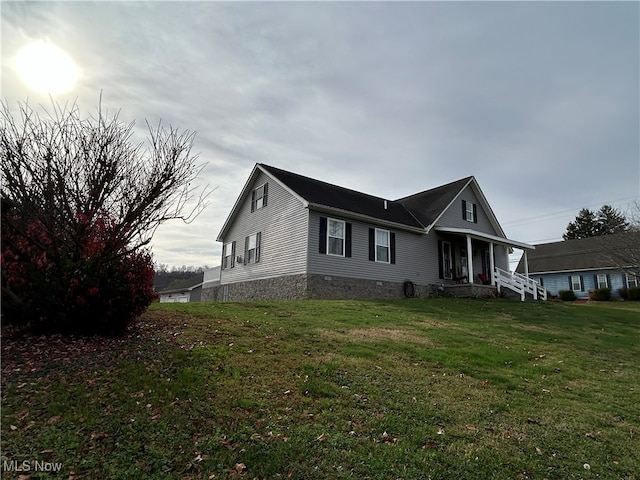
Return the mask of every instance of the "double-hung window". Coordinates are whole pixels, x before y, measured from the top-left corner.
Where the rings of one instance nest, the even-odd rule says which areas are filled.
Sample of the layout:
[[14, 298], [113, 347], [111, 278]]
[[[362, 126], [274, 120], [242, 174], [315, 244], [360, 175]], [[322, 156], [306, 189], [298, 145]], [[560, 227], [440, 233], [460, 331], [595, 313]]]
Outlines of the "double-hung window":
[[609, 287], [608, 282], [607, 275], [605, 274], [597, 274], [596, 277], [596, 288], [600, 289]]
[[331, 255], [344, 256], [345, 228], [345, 222], [340, 220], [328, 219], [327, 224], [327, 253]]
[[627, 288], [631, 288], [640, 286], [640, 277], [637, 276], [633, 274], [626, 274], [626, 280]]
[[375, 248], [375, 261], [377, 262], [390, 263], [390, 232], [386, 230], [375, 229], [375, 237], [376, 241]]
[[570, 278], [571, 289], [574, 291], [583, 291], [583, 286], [582, 279], [581, 275], [571, 275]]
[[222, 269], [227, 269], [235, 267], [235, 241], [232, 242], [226, 243], [223, 246], [223, 250]]
[[261, 237], [261, 233], [259, 232], [252, 235], [245, 237], [245, 249], [244, 264], [258, 263], [260, 261]]
[[251, 210], [252, 212], [266, 206], [267, 202], [268, 184], [266, 183], [256, 188], [252, 191]]
[[477, 207], [475, 203], [469, 202], [462, 200], [462, 218], [468, 222], [477, 223]]

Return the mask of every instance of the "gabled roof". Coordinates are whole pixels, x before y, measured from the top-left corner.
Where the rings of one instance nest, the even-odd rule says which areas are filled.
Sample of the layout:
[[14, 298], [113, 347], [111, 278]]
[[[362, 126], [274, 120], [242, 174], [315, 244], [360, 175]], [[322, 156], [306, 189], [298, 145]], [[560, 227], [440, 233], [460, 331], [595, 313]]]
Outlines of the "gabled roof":
[[400, 202], [413, 212], [417, 219], [426, 227], [433, 225], [438, 218], [455, 199], [468, 184], [475, 178], [471, 176], [447, 184], [402, 198], [397, 201]]
[[[535, 250], [528, 252], [528, 270], [530, 274], [537, 273], [568, 272], [596, 269], [618, 268], [607, 253], [623, 247], [628, 234], [620, 234], [583, 238], [536, 245]], [[515, 271], [524, 273], [524, 258], [521, 259]]]
[[436, 222], [467, 186], [471, 185], [496, 231], [500, 237], [506, 237], [475, 178], [471, 176], [431, 189], [393, 201], [342, 187], [267, 165], [258, 163], [254, 168], [223, 226], [217, 240], [221, 241], [244, 201], [250, 193], [257, 175], [262, 172], [272, 178], [299, 200], [306, 207], [329, 214], [333, 212], [338, 215], [378, 222], [382, 224], [417, 232], [428, 232]]
[[261, 168], [272, 175], [293, 192], [306, 201], [311, 207], [338, 210], [421, 229], [425, 227], [405, 208], [402, 203], [389, 200], [331, 184], [259, 163]]

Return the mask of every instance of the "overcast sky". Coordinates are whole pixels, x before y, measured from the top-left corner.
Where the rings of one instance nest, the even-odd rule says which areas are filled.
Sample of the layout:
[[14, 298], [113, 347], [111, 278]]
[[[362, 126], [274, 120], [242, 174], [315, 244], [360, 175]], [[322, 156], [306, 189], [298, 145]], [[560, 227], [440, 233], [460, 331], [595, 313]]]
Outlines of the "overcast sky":
[[1, 2], [2, 25], [2, 98], [12, 106], [28, 98], [31, 105], [50, 104], [49, 96], [30, 90], [17, 74], [15, 57], [19, 49], [31, 42], [45, 39], [66, 51], [80, 68], [80, 80], [69, 93], [53, 95], [57, 102], [76, 101], [87, 115], [94, 113], [102, 91], [103, 105], [144, 130], [146, 119], [197, 132], [195, 150], [207, 165], [201, 182], [215, 189], [207, 209], [189, 226], [177, 221], [164, 224], [152, 241], [155, 261], [171, 265], [219, 265], [221, 246], [214, 241], [255, 163], [260, 162], [392, 200], [474, 174], [509, 238], [530, 243], [557, 240], [582, 206], [596, 209], [608, 202], [623, 211], [640, 196], [640, 27], [639, 2], [373, 2], [265, 3], [215, 2]]

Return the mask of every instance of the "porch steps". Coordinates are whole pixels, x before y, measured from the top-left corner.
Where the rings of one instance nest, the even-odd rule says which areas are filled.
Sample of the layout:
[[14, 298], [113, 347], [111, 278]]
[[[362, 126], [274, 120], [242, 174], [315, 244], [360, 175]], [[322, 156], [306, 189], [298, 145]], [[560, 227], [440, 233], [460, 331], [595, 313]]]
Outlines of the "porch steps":
[[499, 293], [502, 288], [507, 288], [519, 294], [521, 301], [525, 300], [528, 293], [535, 300], [546, 300], [547, 296], [546, 289], [537, 282], [530, 278], [515, 272], [509, 272], [496, 267], [495, 270], [495, 284]]

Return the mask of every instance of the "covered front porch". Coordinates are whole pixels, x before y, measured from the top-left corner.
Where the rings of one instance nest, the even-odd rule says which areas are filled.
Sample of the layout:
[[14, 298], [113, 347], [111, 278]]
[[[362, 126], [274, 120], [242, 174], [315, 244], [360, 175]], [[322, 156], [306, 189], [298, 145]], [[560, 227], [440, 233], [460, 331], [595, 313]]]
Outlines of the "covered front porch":
[[[527, 251], [536, 247], [525, 243], [468, 229], [449, 227], [434, 227], [438, 235], [439, 268], [440, 277], [442, 281], [441, 288], [456, 296], [488, 296], [494, 291], [499, 293], [505, 288], [514, 291], [523, 301], [529, 293], [533, 299], [546, 298], [546, 291], [533, 280], [528, 277]], [[514, 248], [522, 250], [524, 256], [525, 276], [509, 271], [509, 254]]]

